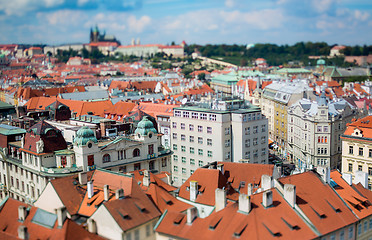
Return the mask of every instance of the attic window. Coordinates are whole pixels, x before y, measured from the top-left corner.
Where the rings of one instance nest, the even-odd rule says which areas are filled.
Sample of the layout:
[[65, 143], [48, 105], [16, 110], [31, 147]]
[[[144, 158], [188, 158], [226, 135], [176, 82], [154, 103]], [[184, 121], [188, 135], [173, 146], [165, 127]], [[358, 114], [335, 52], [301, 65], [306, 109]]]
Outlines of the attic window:
[[129, 219], [129, 214], [124, 210], [117, 210], [118, 214], [124, 219]]
[[243, 223], [243, 222], [235, 229], [234, 233], [234, 237], [240, 237], [244, 231], [247, 226], [247, 223]]
[[179, 225], [183, 219], [184, 217], [184, 215], [179, 215], [174, 219], [173, 223], [177, 225]]
[[246, 181], [241, 181], [239, 185], [239, 188], [244, 188], [246, 183], [244, 182]]
[[300, 229], [297, 225], [293, 225], [288, 222], [283, 218], [281, 216], [282, 221], [292, 230], [299, 230]]
[[167, 205], [173, 205], [173, 203], [171, 199], [166, 200], [166, 199], [162, 197], [162, 198]]
[[143, 212], [147, 209], [145, 207], [142, 203], [138, 202], [136, 203], [135, 204], [140, 211]]
[[317, 216], [321, 219], [323, 219], [327, 217], [326, 215], [321, 213], [317, 211], [311, 206], [310, 205], [311, 208]]
[[216, 229], [216, 228], [222, 219], [222, 217], [217, 217], [215, 218], [211, 221], [209, 225], [209, 229], [213, 230]]
[[327, 199], [326, 201], [335, 212], [338, 213], [342, 211], [338, 208], [335, 208]]
[[277, 232], [275, 233], [268, 228], [264, 223], [262, 223], [263, 225], [273, 237], [280, 237], [283, 235], [279, 232]]

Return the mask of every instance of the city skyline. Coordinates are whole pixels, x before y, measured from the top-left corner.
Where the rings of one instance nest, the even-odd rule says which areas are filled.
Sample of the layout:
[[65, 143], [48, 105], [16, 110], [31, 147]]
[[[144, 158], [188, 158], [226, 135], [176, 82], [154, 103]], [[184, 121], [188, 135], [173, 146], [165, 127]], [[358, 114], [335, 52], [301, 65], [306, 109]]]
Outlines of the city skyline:
[[255, 2], [245, 2], [233, 0], [202, 1], [166, 0], [151, 0], [145, 1], [137, 0], [121, 1], [117, 0], [106, 2], [102, 0], [45, 0], [41, 1], [29, 0], [20, 0], [10, 1], [0, 0], [0, 29], [4, 34], [0, 38], [0, 43], [52, 44], [75, 43], [87, 43], [89, 39], [89, 30], [96, 25], [110, 35], [115, 35], [123, 45], [130, 44], [132, 38], [140, 38], [143, 44], [154, 43], [168, 44], [174, 41], [179, 44], [184, 40], [188, 43], [206, 44], [233, 43], [241, 44], [258, 43], [292, 44], [301, 41], [311, 41], [315, 42], [324, 41], [330, 44], [338, 44], [357, 45], [370, 44], [372, 23], [372, 4], [366, 0], [351, 1], [347, 0], [303, 0], [300, 6], [295, 0], [270, 0]]

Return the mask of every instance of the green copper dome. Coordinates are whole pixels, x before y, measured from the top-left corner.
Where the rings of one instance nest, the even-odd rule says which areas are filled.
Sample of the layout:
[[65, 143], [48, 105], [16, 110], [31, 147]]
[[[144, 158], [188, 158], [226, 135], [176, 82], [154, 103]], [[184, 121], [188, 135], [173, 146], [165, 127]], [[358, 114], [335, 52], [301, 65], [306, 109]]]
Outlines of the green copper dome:
[[157, 130], [154, 127], [153, 123], [149, 120], [147, 116], [144, 116], [140, 122], [138, 123], [137, 128], [135, 131], [135, 134], [141, 134], [143, 136], [148, 135], [149, 132], [151, 132], [155, 134], [157, 134]]
[[317, 60], [317, 65], [325, 65], [325, 60], [321, 59]]
[[94, 134], [93, 130], [86, 126], [84, 126], [78, 130], [76, 134], [76, 136], [74, 140], [74, 143], [77, 143], [79, 146], [86, 145], [88, 141], [92, 141], [96, 143], [98, 142], [97, 139]]

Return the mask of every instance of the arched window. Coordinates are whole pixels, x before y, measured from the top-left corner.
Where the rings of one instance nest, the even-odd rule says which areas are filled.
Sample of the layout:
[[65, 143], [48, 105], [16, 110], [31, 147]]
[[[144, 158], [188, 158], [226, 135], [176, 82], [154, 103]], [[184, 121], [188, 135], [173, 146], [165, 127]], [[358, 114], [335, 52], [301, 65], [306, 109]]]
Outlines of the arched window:
[[102, 159], [103, 163], [105, 163], [112, 161], [111, 160], [110, 155], [109, 154], [105, 154], [103, 157], [103, 161]]
[[321, 137], [319, 135], [318, 139], [318, 143], [322, 142], [321, 141]]
[[327, 135], [325, 138], [325, 143], [327, 143]]
[[137, 148], [133, 150], [133, 157], [137, 157], [140, 156], [140, 150]]

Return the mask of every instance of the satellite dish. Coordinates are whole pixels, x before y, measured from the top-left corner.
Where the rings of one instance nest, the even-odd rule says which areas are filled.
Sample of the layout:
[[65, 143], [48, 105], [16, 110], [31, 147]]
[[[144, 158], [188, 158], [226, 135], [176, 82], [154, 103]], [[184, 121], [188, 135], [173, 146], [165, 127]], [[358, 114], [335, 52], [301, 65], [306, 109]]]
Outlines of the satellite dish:
[[183, 98], [181, 102], [183, 106], [185, 104], [187, 103], [187, 98], [184, 98], [184, 100]]

